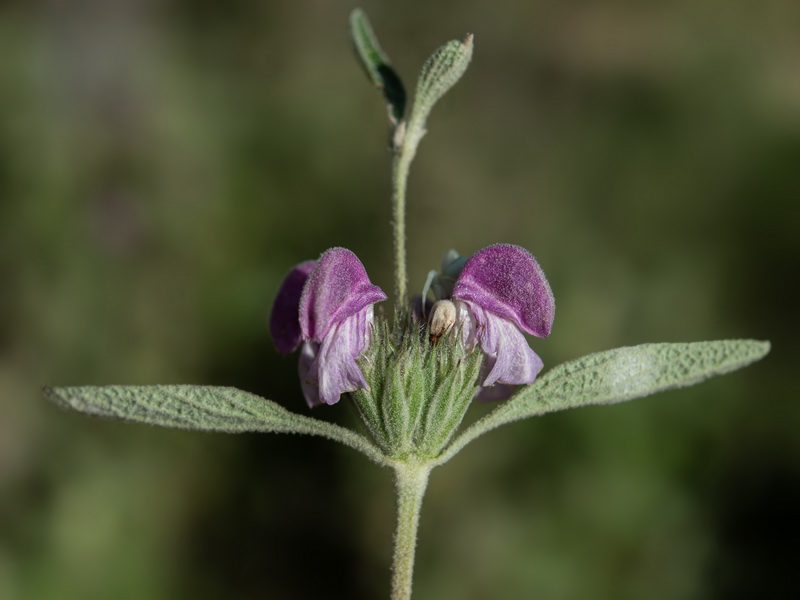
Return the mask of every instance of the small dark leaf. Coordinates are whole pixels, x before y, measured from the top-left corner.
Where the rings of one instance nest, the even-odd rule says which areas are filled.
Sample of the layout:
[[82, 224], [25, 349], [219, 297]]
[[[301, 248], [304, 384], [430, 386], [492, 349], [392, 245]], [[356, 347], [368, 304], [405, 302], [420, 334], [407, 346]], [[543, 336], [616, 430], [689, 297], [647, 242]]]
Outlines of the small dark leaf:
[[406, 94], [401, 80], [390, 64], [389, 58], [381, 48], [366, 15], [362, 9], [358, 8], [352, 12], [350, 17], [351, 35], [356, 51], [367, 74], [371, 81], [382, 91], [388, 105], [389, 117], [392, 123], [396, 126], [402, 120], [405, 112]]

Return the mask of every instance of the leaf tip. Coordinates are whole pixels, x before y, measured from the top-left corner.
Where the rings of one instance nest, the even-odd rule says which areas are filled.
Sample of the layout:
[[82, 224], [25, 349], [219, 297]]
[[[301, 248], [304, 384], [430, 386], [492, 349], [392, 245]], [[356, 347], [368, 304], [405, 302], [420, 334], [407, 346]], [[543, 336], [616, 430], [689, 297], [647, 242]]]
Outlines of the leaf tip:
[[56, 391], [52, 386], [46, 384], [41, 386], [41, 392], [45, 398], [52, 401], [57, 402], [59, 401], [59, 397]]
[[355, 7], [351, 12], [349, 17], [349, 21], [351, 28], [356, 28], [361, 23], [367, 19], [365, 11], [360, 7]]
[[754, 348], [753, 357], [754, 361], [760, 360], [770, 353], [771, 349], [771, 342], [768, 340], [754, 340], [753, 343]]
[[62, 409], [74, 408], [65, 395], [59, 392], [61, 388], [46, 385], [41, 385], [41, 392], [46, 399]]

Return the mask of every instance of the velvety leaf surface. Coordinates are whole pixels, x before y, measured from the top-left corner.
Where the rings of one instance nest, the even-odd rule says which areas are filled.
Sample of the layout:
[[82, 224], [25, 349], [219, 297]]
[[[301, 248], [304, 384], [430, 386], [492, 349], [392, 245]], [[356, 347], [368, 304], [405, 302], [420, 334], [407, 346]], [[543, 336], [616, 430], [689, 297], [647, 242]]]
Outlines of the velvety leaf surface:
[[317, 435], [338, 441], [362, 452], [377, 462], [381, 462], [380, 452], [362, 436], [352, 431], [330, 423], [290, 412], [274, 402], [232, 387], [180, 385], [157, 385], [153, 386], [92, 386], [45, 388], [44, 392], [52, 400], [61, 405], [87, 414], [161, 426], [195, 430], [227, 432], [277, 432]]
[[445, 461], [466, 444], [480, 435], [505, 423], [560, 410], [589, 405], [613, 404], [646, 396], [661, 391], [696, 384], [710, 377], [736, 370], [760, 359], [769, 352], [770, 343], [752, 340], [725, 340], [690, 343], [660, 343], [618, 348], [613, 350], [591, 354], [555, 367], [497, 409], [465, 431], [444, 453]]

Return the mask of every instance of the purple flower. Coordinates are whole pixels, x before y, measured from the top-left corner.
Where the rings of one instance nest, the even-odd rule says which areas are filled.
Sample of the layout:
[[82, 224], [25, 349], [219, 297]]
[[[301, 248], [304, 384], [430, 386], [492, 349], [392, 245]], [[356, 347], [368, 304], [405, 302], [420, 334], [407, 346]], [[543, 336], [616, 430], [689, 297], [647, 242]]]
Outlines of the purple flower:
[[302, 344], [298, 370], [304, 395], [310, 407], [321, 403], [335, 404], [343, 393], [369, 387], [356, 361], [371, 341], [374, 316], [372, 304], [387, 299], [382, 290], [371, 283], [362, 264], [353, 252], [343, 248], [332, 248], [322, 254], [318, 261], [308, 261], [295, 266], [286, 277], [275, 300], [270, 319], [270, 329], [278, 351], [287, 355]]
[[515, 245], [499, 244], [482, 249], [466, 261], [452, 288], [452, 299], [457, 312], [455, 324], [460, 330], [462, 342], [470, 350], [479, 344], [486, 357], [483, 365], [481, 389], [477, 397], [482, 400], [507, 398], [513, 391], [512, 386], [532, 383], [543, 366], [541, 359], [528, 345], [523, 332], [540, 337], [547, 337], [551, 330], [555, 307], [553, 294], [542, 270], [532, 255], [525, 249]]

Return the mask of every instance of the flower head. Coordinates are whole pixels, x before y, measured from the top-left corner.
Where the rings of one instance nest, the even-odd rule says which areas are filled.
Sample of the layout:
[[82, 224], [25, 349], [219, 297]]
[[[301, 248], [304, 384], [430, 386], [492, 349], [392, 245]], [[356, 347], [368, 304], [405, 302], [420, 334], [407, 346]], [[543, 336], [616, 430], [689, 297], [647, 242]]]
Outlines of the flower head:
[[534, 257], [525, 249], [515, 245], [497, 244], [481, 250], [464, 262], [452, 288], [451, 296], [456, 314], [454, 330], [459, 330], [462, 344], [470, 350], [479, 344], [486, 357], [483, 366], [478, 397], [483, 400], [504, 398], [509, 396], [515, 385], [532, 383], [544, 365], [541, 360], [528, 344], [522, 332], [541, 337], [548, 336], [552, 326], [555, 306], [552, 292], [544, 274]]
[[321, 403], [336, 404], [342, 393], [367, 388], [367, 383], [356, 361], [371, 341], [374, 316], [372, 304], [387, 299], [382, 290], [371, 283], [362, 264], [353, 252], [343, 248], [331, 248], [316, 261], [308, 261], [294, 267], [286, 277], [275, 300], [270, 320], [270, 329], [278, 350], [283, 353], [291, 353], [303, 342], [298, 366], [302, 390], [310, 407]]

